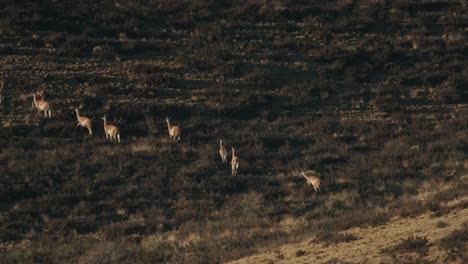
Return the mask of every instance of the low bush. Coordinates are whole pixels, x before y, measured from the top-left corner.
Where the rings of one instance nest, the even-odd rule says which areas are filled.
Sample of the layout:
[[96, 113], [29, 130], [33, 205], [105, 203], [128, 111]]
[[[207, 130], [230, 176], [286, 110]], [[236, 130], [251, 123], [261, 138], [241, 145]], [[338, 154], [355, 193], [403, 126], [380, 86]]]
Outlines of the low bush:
[[332, 244], [345, 243], [353, 241], [360, 239], [354, 235], [350, 234], [346, 234], [331, 232], [323, 232], [319, 234], [318, 234], [316, 238], [315, 237], [315, 242], [320, 242], [324, 243], [328, 246]]
[[411, 237], [404, 239], [398, 244], [394, 246], [387, 248], [383, 250], [382, 251], [387, 254], [396, 255], [404, 253], [408, 253], [411, 252], [416, 253], [421, 256], [423, 256], [427, 255], [429, 248], [430, 245], [426, 237], [411, 236]]
[[440, 241], [439, 245], [446, 250], [448, 254], [447, 261], [464, 261], [468, 259], [468, 248], [467, 244], [468, 240], [468, 223], [464, 223], [461, 229], [456, 230], [446, 237]]
[[241, 78], [242, 82], [246, 85], [252, 86], [265, 87], [271, 84], [271, 77], [270, 73], [264, 70], [255, 69], [246, 74]]

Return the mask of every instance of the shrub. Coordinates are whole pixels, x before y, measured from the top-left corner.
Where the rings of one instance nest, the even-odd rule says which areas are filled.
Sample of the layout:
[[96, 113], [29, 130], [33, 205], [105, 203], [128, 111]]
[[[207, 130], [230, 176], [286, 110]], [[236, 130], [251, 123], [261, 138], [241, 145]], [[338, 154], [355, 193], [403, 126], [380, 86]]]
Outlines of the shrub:
[[76, 57], [82, 57], [84, 54], [80, 48], [71, 46], [66, 44], [57, 49], [56, 51], [56, 55], [60, 57], [67, 57], [71, 58]]
[[136, 258], [136, 254], [137, 250], [136, 245], [130, 243], [106, 242], [98, 243], [91, 248], [86, 251], [83, 255], [79, 257], [77, 263], [82, 264], [89, 263], [96, 264], [101, 263], [105, 264], [116, 263], [129, 263]]
[[143, 77], [143, 81], [146, 86], [158, 88], [170, 88], [175, 86], [175, 78], [170, 75], [171, 74], [165, 73], [154, 73], [156, 74], [147, 75]]
[[447, 261], [455, 262], [456, 261], [460, 261], [464, 262], [464, 261], [468, 260], [468, 222], [465, 222], [462, 226], [462, 228], [454, 231], [449, 235], [440, 241], [439, 246], [447, 250], [448, 255], [447, 257]]
[[105, 46], [96, 46], [92, 48], [92, 55], [95, 59], [106, 60], [114, 59], [116, 54], [115, 53], [113, 47], [107, 45]]
[[350, 234], [336, 233], [335, 231], [331, 231], [329, 232], [323, 231], [322, 233], [318, 234], [314, 241], [319, 242], [323, 242], [328, 246], [332, 244], [345, 243], [353, 241], [360, 239], [354, 235]]
[[239, 62], [230, 62], [226, 63], [221, 63], [216, 69], [217, 72], [224, 78], [235, 78], [240, 76], [241, 74], [241, 67]]
[[16, 49], [10, 46], [0, 46], [0, 55], [14, 55], [16, 53]]
[[403, 240], [397, 245], [381, 250], [385, 253], [393, 255], [404, 253], [406, 253], [413, 252], [423, 256], [427, 255], [428, 250], [430, 245], [426, 237], [411, 236]]
[[44, 42], [39, 38], [34, 36], [29, 36], [31, 37], [24, 37], [19, 40], [18, 43], [19, 46], [28, 46], [38, 48], [40, 48], [44, 46]]
[[66, 37], [64, 33], [60, 32], [51, 32], [43, 37], [43, 40], [46, 45], [49, 45], [53, 47], [58, 47], [62, 45], [62, 44], [66, 42]]
[[241, 80], [242, 80], [245, 85], [264, 87], [271, 85], [271, 77], [270, 73], [264, 70], [254, 69], [248, 73], [243, 76]]
[[213, 45], [205, 46], [190, 53], [188, 51], [180, 52], [176, 58], [176, 62], [186, 67], [199, 69], [204, 71], [209, 70], [215, 69], [221, 62], [225, 62], [231, 59], [232, 57], [229, 47], [229, 44], [224, 43]]
[[161, 70], [159, 66], [150, 64], [144, 64], [140, 63], [133, 66], [132, 69], [133, 73], [137, 74], [141, 74], [146, 75], [160, 73]]

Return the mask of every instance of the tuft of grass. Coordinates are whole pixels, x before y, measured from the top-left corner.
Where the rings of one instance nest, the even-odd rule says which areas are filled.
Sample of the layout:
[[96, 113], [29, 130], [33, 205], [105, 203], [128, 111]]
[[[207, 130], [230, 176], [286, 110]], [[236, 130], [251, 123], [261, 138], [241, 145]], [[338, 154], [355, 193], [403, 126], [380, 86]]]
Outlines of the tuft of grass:
[[387, 248], [383, 249], [382, 252], [391, 255], [396, 255], [406, 253], [415, 253], [421, 256], [426, 256], [430, 245], [426, 237], [412, 236], [411, 236], [404, 239], [398, 244], [394, 246]]
[[329, 245], [341, 243], [346, 243], [360, 239], [358, 237], [352, 234], [338, 233], [330, 231], [331, 232], [325, 231], [324, 231], [318, 235], [314, 241], [317, 242], [321, 242], [325, 243], [325, 245], [329, 246]]
[[305, 255], [308, 253], [306, 251], [302, 250], [298, 250], [295, 254], [296, 257], [300, 257]]

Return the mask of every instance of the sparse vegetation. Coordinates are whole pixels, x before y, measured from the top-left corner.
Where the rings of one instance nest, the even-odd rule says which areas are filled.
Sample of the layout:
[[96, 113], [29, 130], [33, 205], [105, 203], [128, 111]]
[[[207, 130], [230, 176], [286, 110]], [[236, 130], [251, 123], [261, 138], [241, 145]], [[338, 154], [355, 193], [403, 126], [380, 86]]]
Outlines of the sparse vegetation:
[[468, 260], [468, 222], [466, 222], [460, 230], [455, 231], [440, 242], [441, 247], [447, 250], [447, 261], [453, 262], [458, 261], [464, 262]]
[[[360, 238], [340, 232], [350, 228], [382, 225], [394, 216], [414, 217], [429, 211], [437, 218], [450, 212], [443, 204], [467, 195], [467, 184], [460, 177], [467, 172], [468, 63], [466, 57], [467, 6], [460, 1], [223, 1], [87, 1], [79, 4], [63, 1], [13, 2], [0, 6], [0, 12], [8, 15], [0, 19], [0, 79], [5, 80], [0, 119], [0, 258], [7, 263], [220, 263], [251, 254], [261, 248], [295, 239], [317, 236], [316, 241], [333, 244], [351, 242]], [[52, 118], [41, 118], [31, 109], [32, 93], [43, 83], [48, 85], [46, 99], [53, 110]], [[413, 236], [387, 252], [415, 251], [422, 257], [427, 254], [428, 240]], [[241, 162], [237, 176], [231, 176], [230, 166], [221, 162], [218, 153], [220, 137], [229, 153], [233, 146]], [[445, 239], [450, 260], [463, 260], [463, 230]], [[116, 145], [106, 141], [101, 117], [106, 113], [122, 135], [122, 142]], [[81, 108], [93, 123], [93, 137], [83, 134], [76, 125], [75, 107]], [[294, 172], [316, 170], [321, 177], [320, 195]], [[184, 130], [179, 142], [171, 142], [167, 133], [166, 115]], [[306, 249], [294, 251], [297, 257], [310, 256]]]
[[337, 233], [333, 231], [329, 232], [324, 232], [318, 235], [316, 240], [314, 241], [317, 242], [324, 242], [328, 245], [333, 244], [346, 242], [350, 242], [358, 239], [355, 235], [349, 234], [345, 234]]
[[398, 244], [391, 248], [385, 249], [384, 252], [386, 252], [390, 254], [398, 254], [412, 252], [416, 253], [419, 255], [426, 255], [429, 247], [427, 238], [423, 237], [422, 237], [412, 236], [414, 237], [409, 237], [405, 239]]

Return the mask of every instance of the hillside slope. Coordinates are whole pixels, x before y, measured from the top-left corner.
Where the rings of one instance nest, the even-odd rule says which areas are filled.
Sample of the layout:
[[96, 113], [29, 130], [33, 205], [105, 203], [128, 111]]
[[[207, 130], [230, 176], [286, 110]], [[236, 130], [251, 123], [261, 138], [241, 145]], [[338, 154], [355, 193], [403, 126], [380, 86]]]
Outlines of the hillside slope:
[[[445, 214], [441, 215], [427, 212], [415, 217], [396, 217], [384, 225], [364, 228], [352, 228], [340, 233], [353, 237], [352, 241], [333, 244], [328, 244], [311, 239], [307, 239], [301, 242], [287, 244], [274, 249], [268, 249], [261, 253], [231, 262], [232, 264], [255, 263], [383, 263], [447, 263], [450, 259], [450, 263], [464, 263], [461, 259], [451, 259], [450, 252], [442, 248], [443, 239], [448, 237], [456, 230], [463, 229], [466, 236], [468, 228], [468, 196], [458, 198], [443, 205]], [[427, 243], [418, 246], [423, 249], [423, 253], [418, 253], [417, 249], [410, 247], [418, 244], [417, 241], [427, 239]], [[465, 248], [452, 248], [453, 251], [466, 250], [468, 245], [466, 241], [468, 238], [465, 236]], [[468, 174], [461, 178], [466, 182], [468, 181]], [[402, 239], [415, 242], [403, 244]], [[397, 247], [400, 243], [403, 246]]]
[[[467, 195], [468, 184], [459, 178], [468, 170], [468, 40], [468, 7], [464, 1], [358, 1], [253, 0], [245, 1], [201, 0], [11, 1], [0, 7], [0, 77], [5, 83], [0, 111], [0, 260], [4, 263], [140, 263], [221, 263], [238, 259], [287, 243], [314, 240], [314, 244], [369, 241], [357, 234], [340, 233], [359, 228], [391, 226], [396, 217], [416, 217], [427, 213], [447, 215], [446, 203]], [[44, 118], [31, 108], [32, 94], [43, 88], [45, 100], [51, 105], [52, 118]], [[223, 164], [218, 151], [221, 138], [229, 152], [233, 146], [240, 161], [238, 175], [233, 178], [229, 161]], [[102, 116], [121, 131], [120, 144], [105, 139]], [[297, 172], [315, 173], [321, 179], [320, 194], [316, 193]], [[77, 126], [76, 108], [92, 121], [93, 135]], [[169, 140], [166, 116], [183, 131], [178, 143]], [[456, 238], [443, 250], [461, 260], [454, 249], [464, 240]], [[427, 248], [424, 238], [416, 237], [414, 241], [403, 242], [418, 245], [419, 250]], [[314, 250], [293, 253], [312, 259]], [[394, 234], [394, 243], [406, 237]], [[462, 201], [453, 211], [464, 210]], [[387, 251], [396, 254], [401, 247]]]

